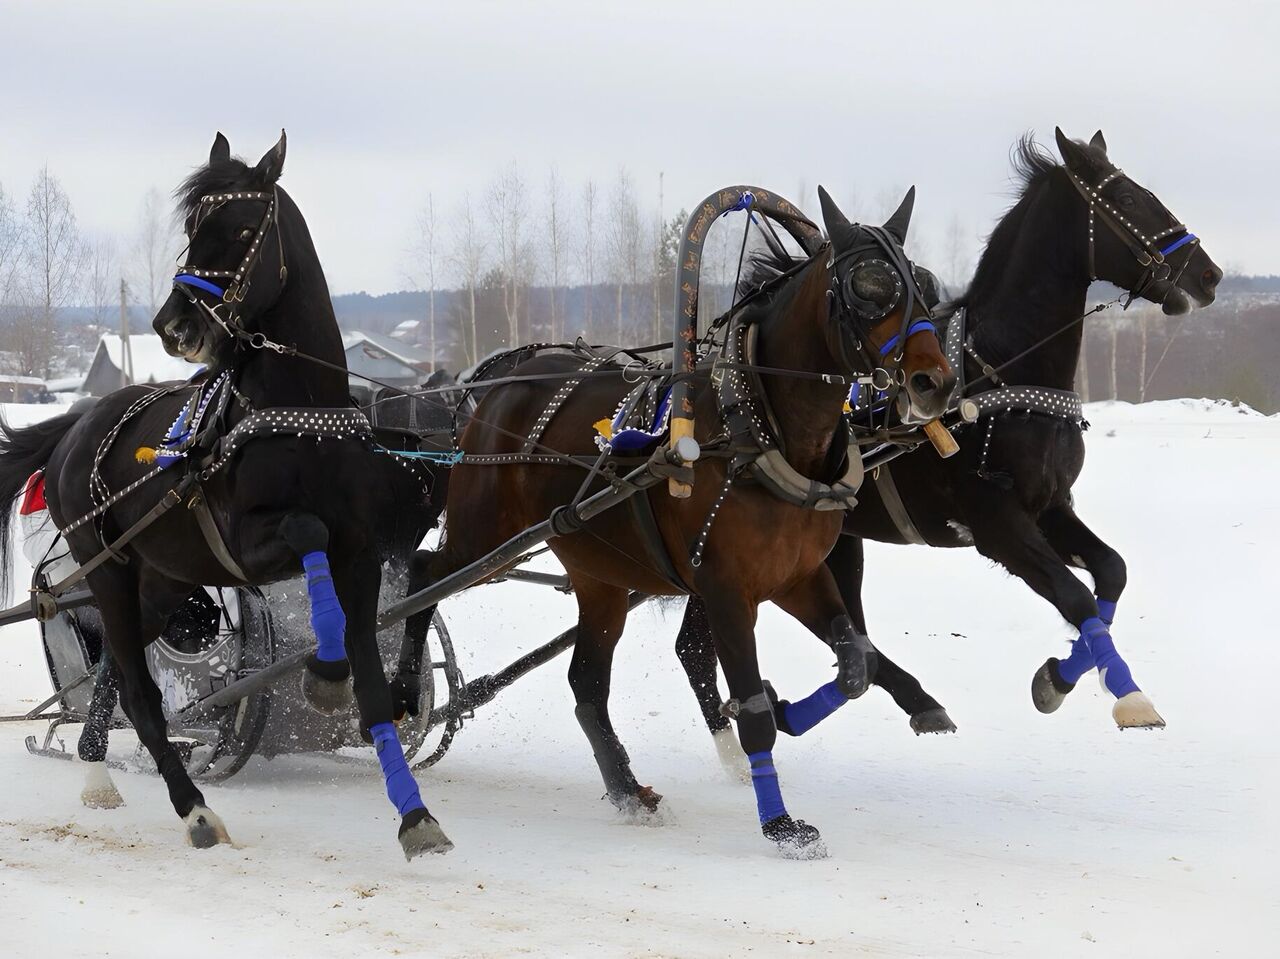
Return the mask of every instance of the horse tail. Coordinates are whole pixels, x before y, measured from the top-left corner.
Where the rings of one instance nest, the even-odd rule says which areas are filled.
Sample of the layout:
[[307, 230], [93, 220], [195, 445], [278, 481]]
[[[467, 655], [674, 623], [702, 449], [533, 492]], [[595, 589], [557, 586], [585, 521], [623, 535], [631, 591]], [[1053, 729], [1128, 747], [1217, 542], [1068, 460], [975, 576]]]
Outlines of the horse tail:
[[8, 599], [12, 573], [11, 552], [13, 544], [11, 536], [15, 502], [23, 493], [31, 475], [46, 466], [58, 444], [85, 412], [81, 410], [63, 414], [23, 428], [13, 428], [0, 417], [0, 598]]

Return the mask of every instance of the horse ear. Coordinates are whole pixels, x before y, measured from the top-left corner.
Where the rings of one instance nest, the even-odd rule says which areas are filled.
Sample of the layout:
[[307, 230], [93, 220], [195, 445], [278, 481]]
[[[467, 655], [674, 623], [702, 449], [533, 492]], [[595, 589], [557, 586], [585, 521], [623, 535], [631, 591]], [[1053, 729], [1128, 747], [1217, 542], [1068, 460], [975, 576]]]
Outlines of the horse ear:
[[884, 229], [888, 232], [901, 244], [905, 242], [915, 202], [915, 189], [914, 184], [907, 192], [903, 200], [897, 209], [883, 225]]
[[218, 132], [211, 148], [209, 159], [210, 165], [227, 162], [231, 159], [229, 142], [225, 136], [220, 132]]
[[818, 192], [822, 214], [827, 233], [833, 243], [843, 243], [851, 228], [850, 222], [837, 206], [823, 186], [819, 185]]
[[1090, 145], [1105, 154], [1107, 151], [1107, 145], [1101, 130], [1099, 129], [1093, 136], [1090, 141]]
[[1055, 127], [1055, 136], [1059, 151], [1067, 168], [1076, 171], [1087, 170], [1090, 166], [1088, 157], [1081, 145], [1067, 137], [1059, 127]]
[[264, 154], [256, 166], [254, 173], [264, 185], [270, 186], [276, 182], [282, 174], [286, 151], [286, 139], [285, 132], [282, 128], [281, 136], [276, 145]]

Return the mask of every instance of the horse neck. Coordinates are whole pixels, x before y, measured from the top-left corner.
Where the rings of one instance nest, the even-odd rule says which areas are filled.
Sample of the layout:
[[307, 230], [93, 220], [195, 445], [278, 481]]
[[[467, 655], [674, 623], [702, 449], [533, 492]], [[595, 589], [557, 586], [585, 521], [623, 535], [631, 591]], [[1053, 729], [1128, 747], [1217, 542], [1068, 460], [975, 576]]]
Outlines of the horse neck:
[[287, 281], [276, 303], [262, 315], [259, 328], [274, 342], [296, 347], [299, 353], [336, 365], [340, 370], [331, 369], [298, 356], [286, 356], [269, 349], [240, 348], [236, 361], [239, 389], [258, 407], [293, 406], [339, 407], [349, 405], [349, 387], [341, 335], [326, 281], [318, 257], [300, 214], [289, 218], [291, 225], [285, 228]]
[[[756, 361], [760, 365], [817, 373], [848, 373], [832, 355], [827, 336], [826, 271], [816, 262], [797, 280], [794, 296], [780, 296], [773, 306], [772, 315], [761, 323]], [[812, 379], [765, 374], [760, 377], [763, 390], [779, 426], [781, 442], [789, 464], [803, 475], [815, 476], [824, 464], [842, 414], [846, 388]]]
[[[1090, 280], [1087, 267], [1087, 226], [1085, 210], [1060, 171], [1053, 171], [1029, 188], [1022, 201], [1014, 207], [994, 232], [964, 302], [976, 350], [987, 362], [996, 367], [1027, 349], [1031, 352], [1000, 370], [1000, 377], [1007, 382], [1065, 390], [1073, 389], [1082, 341], [1082, 323], [1071, 323], [1082, 316]], [[1014, 230], [1011, 236], [999, 236], [1006, 225]]]

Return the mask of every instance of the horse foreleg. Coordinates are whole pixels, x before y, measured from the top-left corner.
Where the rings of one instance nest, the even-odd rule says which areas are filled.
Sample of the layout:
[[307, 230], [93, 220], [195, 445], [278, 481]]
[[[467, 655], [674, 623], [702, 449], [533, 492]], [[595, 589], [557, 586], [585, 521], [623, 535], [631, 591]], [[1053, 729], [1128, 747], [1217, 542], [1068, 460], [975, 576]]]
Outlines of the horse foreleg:
[[[915, 677], [887, 657], [881, 649], [875, 647], [879, 663], [872, 682], [890, 694], [894, 701], [910, 718], [910, 725], [915, 734], [956, 732], [956, 727], [941, 704], [926, 692]], [[846, 534], [840, 536], [826, 560], [855, 629], [864, 634], [868, 634], [862, 600], [862, 588], [865, 563], [862, 537]]]
[[749, 763], [761, 829], [766, 838], [774, 842], [784, 855], [797, 858], [817, 858], [827, 855], [818, 830], [805, 822], [791, 818], [784, 804], [772, 752], [777, 739], [777, 725], [772, 704], [759, 671], [754, 630], [757, 612], [756, 606], [734, 592], [726, 583], [706, 591], [707, 611], [718, 657], [725, 674], [732, 698], [726, 707], [737, 720], [739, 738]]
[[[393, 710], [396, 722], [402, 721], [405, 716], [418, 716], [421, 702], [421, 676], [428, 633], [436, 608], [432, 606], [407, 618], [396, 670], [390, 682]], [[409, 566], [407, 596], [428, 587], [433, 581], [431, 570], [434, 554], [427, 550], [417, 550], [411, 559]]]
[[393, 721], [392, 699], [376, 638], [377, 605], [381, 578], [381, 565], [377, 556], [371, 552], [364, 555], [341, 559], [333, 568], [333, 582], [337, 597], [345, 614], [345, 651], [351, 665], [354, 693], [359, 710], [361, 728], [375, 747], [388, 797], [401, 817], [398, 837], [407, 860], [425, 853], [445, 853], [454, 847], [422, 800], [418, 786], [408, 765]]
[[1047, 714], [1056, 710], [1081, 676], [1094, 666], [1101, 666], [1104, 688], [1118, 699], [1112, 714], [1119, 726], [1163, 727], [1164, 721], [1133, 680], [1128, 667], [1116, 651], [1107, 624], [1103, 622], [1094, 594], [1069, 570], [1032, 517], [1023, 510], [1004, 508], [972, 518], [971, 528], [978, 551], [1002, 565], [1056, 607], [1062, 616], [1080, 632], [1066, 660], [1051, 657], [1033, 676], [1032, 695], [1037, 709]]
[[570, 573], [579, 607], [579, 630], [567, 677], [576, 701], [575, 715], [590, 743], [610, 801], [622, 812], [630, 814], [656, 810], [662, 797], [649, 786], [640, 786], [632, 771], [629, 758], [614, 729], [608, 711], [613, 654], [626, 622], [628, 590], [601, 583], [571, 569]]

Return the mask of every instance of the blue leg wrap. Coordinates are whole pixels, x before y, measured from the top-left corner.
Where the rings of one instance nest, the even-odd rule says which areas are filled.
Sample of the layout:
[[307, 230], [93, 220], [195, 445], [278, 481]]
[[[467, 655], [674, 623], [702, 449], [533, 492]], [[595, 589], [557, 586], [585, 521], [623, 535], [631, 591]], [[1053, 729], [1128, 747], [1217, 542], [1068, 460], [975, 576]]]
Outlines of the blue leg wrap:
[[1094, 656], [1090, 647], [1089, 638], [1082, 632], [1072, 643], [1070, 655], [1058, 663], [1058, 673], [1064, 681], [1074, 685], [1086, 673], [1094, 668]]
[[751, 766], [752, 783], [755, 791], [760, 821], [765, 823], [787, 813], [781, 795], [778, 777], [770, 750], [747, 755]]
[[1081, 635], [1088, 638], [1089, 646], [1093, 654], [1094, 663], [1102, 675], [1105, 687], [1117, 698], [1139, 690], [1132, 677], [1128, 666], [1116, 650], [1107, 626], [1100, 618], [1093, 617], [1081, 624]]
[[792, 734], [798, 736], [812, 728], [846, 703], [848, 699], [839, 689], [835, 680], [820, 687], [811, 695], [801, 700], [786, 704], [784, 711], [785, 721]]
[[1098, 599], [1097, 604], [1101, 621], [1109, 627], [1113, 625], [1117, 606], [1117, 602]]
[[426, 808], [420, 796], [418, 787], [408, 766], [394, 725], [388, 722], [374, 725], [370, 730], [383, 774], [388, 796], [402, 817], [413, 810]]
[[317, 658], [322, 661], [340, 661], [346, 659], [344, 640], [346, 620], [335, 591], [326, 552], [317, 551], [303, 555], [303, 565], [305, 572], [311, 612], [311, 623], [317, 639]]

